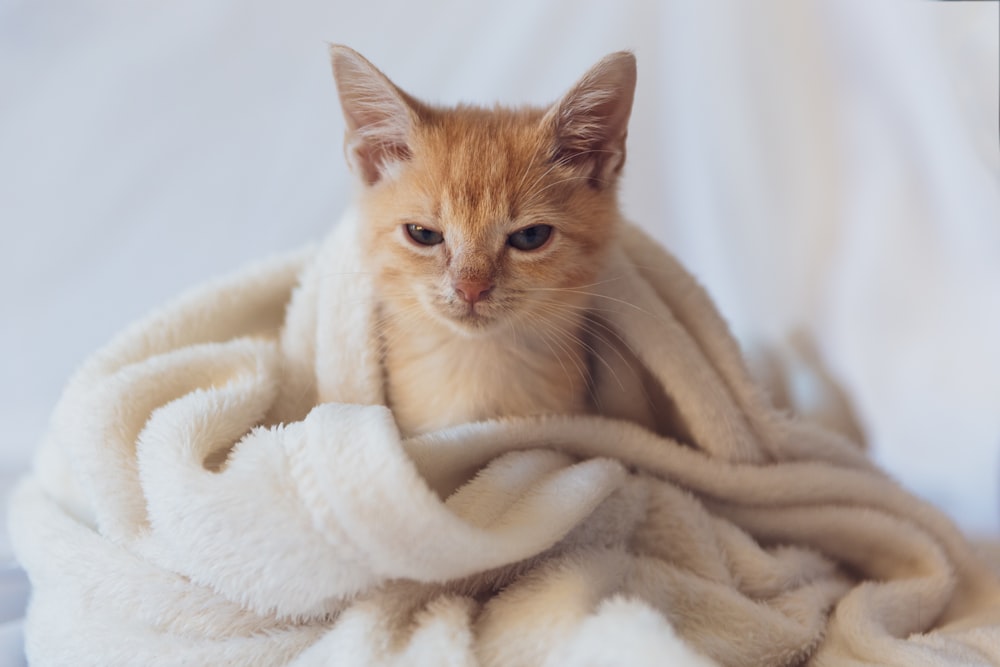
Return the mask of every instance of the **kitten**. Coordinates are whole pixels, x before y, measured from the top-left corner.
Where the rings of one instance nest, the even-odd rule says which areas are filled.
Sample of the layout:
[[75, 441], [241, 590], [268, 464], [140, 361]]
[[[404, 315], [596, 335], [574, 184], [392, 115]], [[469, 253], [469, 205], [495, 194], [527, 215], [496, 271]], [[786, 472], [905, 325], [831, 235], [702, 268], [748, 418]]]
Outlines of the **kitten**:
[[547, 108], [432, 107], [406, 94], [357, 52], [342, 46], [331, 47], [333, 69], [347, 126], [346, 151], [349, 164], [362, 183], [358, 204], [364, 224], [363, 249], [377, 288], [388, 402], [405, 436], [461, 423], [505, 416], [588, 412], [590, 364], [585, 330], [590, 288], [598, 280], [621, 219], [615, 190], [625, 156], [625, 143], [636, 78], [634, 57], [625, 51], [609, 55], [594, 66], [561, 100]]

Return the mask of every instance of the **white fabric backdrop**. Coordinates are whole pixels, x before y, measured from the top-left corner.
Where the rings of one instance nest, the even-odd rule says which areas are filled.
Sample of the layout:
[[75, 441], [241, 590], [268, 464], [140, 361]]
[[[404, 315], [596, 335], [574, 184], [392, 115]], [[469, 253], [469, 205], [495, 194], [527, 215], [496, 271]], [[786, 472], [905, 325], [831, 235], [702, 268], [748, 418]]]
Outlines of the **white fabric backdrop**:
[[[348, 201], [352, 186], [341, 155], [342, 122], [326, 58], [325, 41], [343, 42], [357, 48], [406, 89], [433, 102], [549, 102], [608, 51], [630, 47], [639, 59], [639, 79], [623, 196], [628, 215], [662, 240], [704, 281], [746, 345], [783, 345], [796, 330], [814, 337], [823, 360], [849, 393], [877, 458], [911, 488], [944, 508], [972, 533], [997, 536], [1000, 465], [1000, 154], [997, 149], [998, 5], [994, 2], [744, 0], [472, 3], [438, 0], [365, 3], [336, 0], [296, 2], [40, 3], [0, 0], [0, 306], [1, 420], [0, 478], [9, 481], [25, 468], [66, 375], [88, 354], [124, 325], [177, 292], [245, 262], [322, 236]], [[24, 589], [14, 575], [0, 611], [0, 624], [18, 615]], [[16, 643], [16, 623], [0, 635], [0, 652]]]

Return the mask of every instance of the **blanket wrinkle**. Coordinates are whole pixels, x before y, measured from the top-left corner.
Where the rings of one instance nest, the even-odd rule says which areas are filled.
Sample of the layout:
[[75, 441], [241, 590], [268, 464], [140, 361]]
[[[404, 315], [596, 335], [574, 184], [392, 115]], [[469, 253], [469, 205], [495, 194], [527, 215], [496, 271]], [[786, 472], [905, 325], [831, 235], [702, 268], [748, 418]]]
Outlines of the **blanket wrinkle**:
[[630, 261], [644, 280], [653, 286], [659, 298], [670, 303], [675, 316], [709, 354], [709, 358], [723, 376], [754, 428], [767, 435], [759, 442], [776, 461], [797, 458], [811, 459], [820, 458], [846, 466], [873, 468], [873, 463], [858, 449], [861, 443], [853, 442], [838, 432], [819, 428], [816, 424], [795, 419], [774, 409], [762, 388], [752, 380], [740, 348], [729, 333], [727, 326], [705, 290], [691, 278], [677, 260], [668, 253], [662, 253], [657, 243], [640, 229], [622, 239]]
[[595, 293], [595, 348], [606, 364], [595, 364], [594, 392], [601, 414], [496, 419], [403, 438], [385, 401], [376, 318], [377, 293], [358, 251], [358, 214], [351, 210], [320, 246], [258, 264], [190, 292], [128, 328], [86, 362], [66, 385], [34, 465], [10, 500], [13, 545], [34, 586], [24, 634], [32, 665], [559, 665], [1000, 665], [1000, 565], [986, 562], [942, 513], [899, 487], [848, 438], [776, 410], [751, 378], [738, 346], [708, 296], [679, 263], [637, 228], [626, 226]]

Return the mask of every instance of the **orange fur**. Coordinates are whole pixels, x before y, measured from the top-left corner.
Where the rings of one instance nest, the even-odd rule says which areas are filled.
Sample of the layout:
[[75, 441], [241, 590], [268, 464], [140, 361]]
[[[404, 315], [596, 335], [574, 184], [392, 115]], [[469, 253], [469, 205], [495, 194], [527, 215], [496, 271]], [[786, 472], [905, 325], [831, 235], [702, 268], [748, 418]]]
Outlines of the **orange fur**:
[[[377, 285], [388, 399], [403, 433], [414, 434], [463, 422], [514, 415], [587, 411], [588, 347], [584, 334], [589, 286], [597, 280], [620, 221], [616, 192], [635, 80], [634, 58], [628, 53], [612, 54], [599, 63], [561, 100], [548, 109], [432, 108], [403, 93], [361, 56], [345, 47], [332, 47], [333, 66], [348, 127], [348, 159], [363, 184], [358, 201], [364, 222], [363, 249]], [[536, 225], [552, 226], [551, 238], [537, 250], [518, 250], [507, 243], [511, 233]], [[414, 243], [405, 230], [409, 223], [443, 234], [444, 242], [430, 246]], [[470, 305], [455, 285], [488, 286], [481, 299]]]

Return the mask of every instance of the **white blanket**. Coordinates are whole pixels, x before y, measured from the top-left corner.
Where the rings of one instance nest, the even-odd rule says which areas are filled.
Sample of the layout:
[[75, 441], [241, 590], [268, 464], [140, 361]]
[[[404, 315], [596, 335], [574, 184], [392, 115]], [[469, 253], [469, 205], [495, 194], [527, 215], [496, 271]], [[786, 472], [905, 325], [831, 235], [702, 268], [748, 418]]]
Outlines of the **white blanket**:
[[[897, 665], [1000, 664], [1000, 583], [946, 518], [881, 475], [853, 443], [775, 411], [749, 379], [736, 345], [706, 295], [677, 263], [638, 230], [629, 227], [598, 290], [602, 322], [622, 344], [605, 358], [637, 361], [670, 400], [681, 442], [622, 420], [602, 416], [522, 418], [472, 424], [401, 441], [383, 397], [369, 283], [356, 251], [356, 220], [349, 214], [321, 248], [259, 265], [195, 291], [128, 329], [87, 362], [66, 388], [32, 472], [12, 498], [10, 523], [16, 550], [35, 587], [25, 629], [28, 657], [34, 665], [794, 665]], [[620, 386], [610, 368], [596, 388], [603, 405], [624, 415], [644, 388]]]

